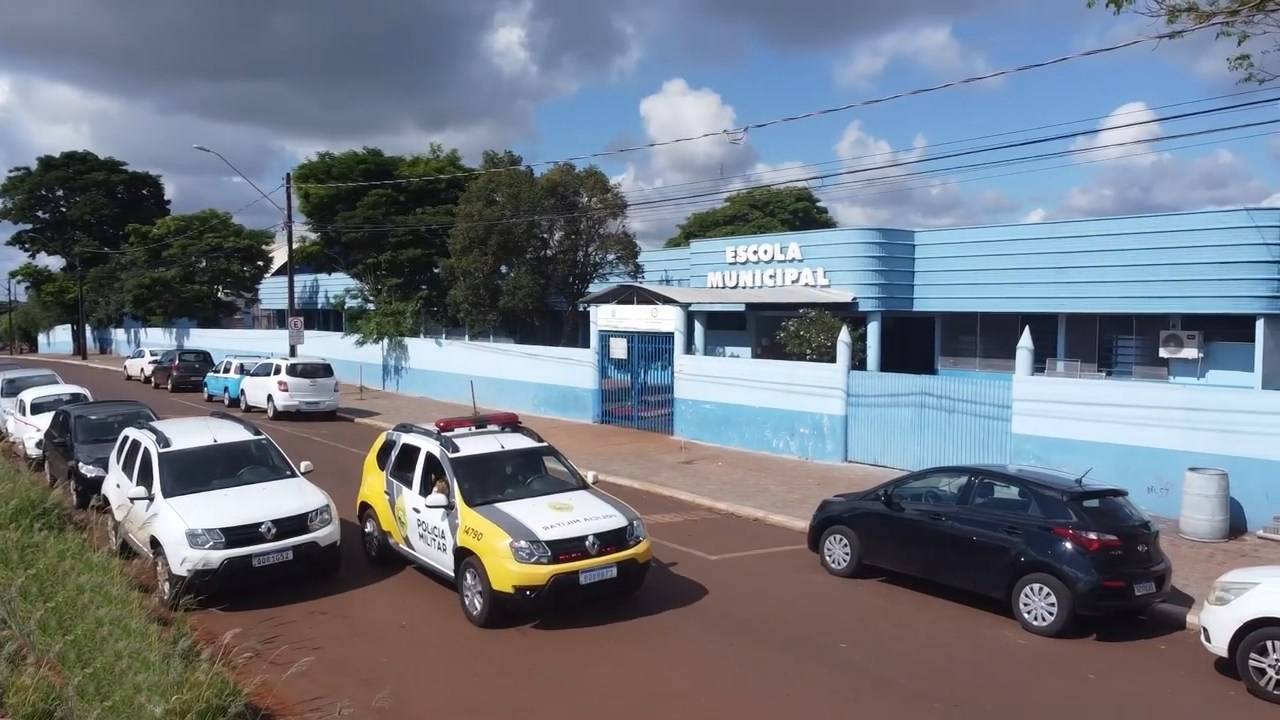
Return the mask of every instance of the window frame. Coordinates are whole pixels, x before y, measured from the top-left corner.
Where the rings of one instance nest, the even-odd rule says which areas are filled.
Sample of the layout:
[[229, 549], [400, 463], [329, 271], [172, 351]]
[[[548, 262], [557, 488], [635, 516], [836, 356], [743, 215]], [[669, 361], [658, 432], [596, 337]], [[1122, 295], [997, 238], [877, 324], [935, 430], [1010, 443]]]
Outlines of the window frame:
[[[1021, 481], [1006, 477], [989, 473], [975, 473], [971, 480], [968, 496], [964, 504], [967, 508], [980, 513], [995, 514], [1012, 517], [1027, 518], [1033, 520], [1045, 520], [1045, 515], [1038, 500], [1038, 494]], [[977, 489], [983, 481], [987, 481], [1012, 488], [1019, 494], [1025, 494], [1030, 502], [1026, 511], [1016, 511], [991, 507], [984, 508], [981, 504], [973, 504], [977, 497]]]
[[[398, 445], [388, 465], [386, 476], [394, 482], [408, 490], [413, 490], [421, 473], [423, 448], [416, 443], [402, 441]], [[405, 480], [397, 476], [396, 472], [398, 460], [411, 449], [417, 453], [410, 476]]]
[[[959, 508], [965, 506], [974, 481], [975, 472], [966, 470], [933, 470], [910, 476], [893, 485], [888, 492], [889, 499], [895, 503], [904, 506], [912, 506], [934, 508]], [[923, 480], [946, 475], [961, 475], [965, 478], [963, 483], [955, 494], [956, 502], [949, 504], [938, 504], [921, 501], [897, 499], [896, 495], [900, 490], [909, 485]]]

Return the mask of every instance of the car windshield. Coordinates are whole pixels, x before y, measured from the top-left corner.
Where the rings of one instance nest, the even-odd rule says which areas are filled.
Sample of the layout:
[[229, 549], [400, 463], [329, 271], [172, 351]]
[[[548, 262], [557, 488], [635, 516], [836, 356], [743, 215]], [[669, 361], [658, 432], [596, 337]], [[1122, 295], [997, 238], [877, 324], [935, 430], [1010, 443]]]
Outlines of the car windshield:
[[77, 444], [94, 444], [114, 442], [125, 428], [133, 426], [141, 422], [153, 422], [158, 418], [146, 407], [128, 410], [79, 416], [74, 419], [74, 439]]
[[271, 442], [264, 438], [227, 442], [163, 453], [161, 457], [160, 482], [164, 497], [175, 497], [274, 481], [294, 476], [295, 472], [280, 450]]
[[327, 363], [289, 363], [285, 369], [285, 375], [292, 377], [306, 379], [317, 379], [330, 378], [334, 376], [334, 372], [331, 366]]
[[25, 389], [60, 383], [58, 377], [52, 373], [48, 374], [28, 375], [5, 379], [0, 385], [0, 397], [9, 398], [15, 397]]
[[90, 399], [83, 393], [69, 392], [39, 397], [34, 399], [30, 403], [29, 412], [31, 416], [53, 412], [65, 405], [87, 401]]
[[587, 488], [587, 484], [570, 465], [550, 446], [530, 448], [449, 458], [460, 491], [467, 505], [474, 507], [482, 505], [554, 494]]
[[206, 352], [195, 351], [183, 352], [178, 353], [178, 362], [203, 362], [208, 364], [212, 364], [212, 358], [210, 354]]
[[1093, 524], [1105, 527], [1125, 526], [1141, 524], [1149, 521], [1149, 517], [1122, 494], [1115, 494], [1084, 498], [1072, 503], [1078, 514], [1083, 516]]

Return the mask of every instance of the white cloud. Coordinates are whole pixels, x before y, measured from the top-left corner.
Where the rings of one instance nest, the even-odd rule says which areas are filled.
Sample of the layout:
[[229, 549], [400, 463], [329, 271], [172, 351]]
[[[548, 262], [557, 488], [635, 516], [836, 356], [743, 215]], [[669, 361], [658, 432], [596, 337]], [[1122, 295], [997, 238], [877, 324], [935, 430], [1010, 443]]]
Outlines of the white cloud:
[[1022, 218], [1022, 222], [1027, 223], [1037, 223], [1045, 221], [1049, 215], [1044, 208], [1038, 207], [1030, 211]]
[[[1124, 143], [1139, 143], [1156, 139], [1163, 135], [1163, 131], [1155, 113], [1144, 102], [1136, 101], [1120, 105], [1098, 124], [1100, 132], [1078, 138], [1071, 147], [1075, 149], [1102, 148], [1080, 155], [1081, 159], [1090, 160], [1120, 158], [1133, 153], [1141, 146], [1136, 144], [1107, 147]], [[1156, 161], [1157, 157], [1150, 154], [1129, 158], [1125, 162], [1148, 164]]]
[[835, 76], [839, 84], [855, 87], [867, 87], [883, 74], [890, 65], [896, 62], [914, 65], [934, 75], [959, 77], [988, 72], [991, 68], [983, 52], [966, 46], [955, 37], [952, 26], [948, 24], [931, 24], [915, 28], [892, 31], [873, 40], [859, 44], [848, 56], [836, 65]]
[[1273, 207], [1280, 206], [1280, 191], [1269, 196], [1259, 203], [1259, 205], [1267, 207]]

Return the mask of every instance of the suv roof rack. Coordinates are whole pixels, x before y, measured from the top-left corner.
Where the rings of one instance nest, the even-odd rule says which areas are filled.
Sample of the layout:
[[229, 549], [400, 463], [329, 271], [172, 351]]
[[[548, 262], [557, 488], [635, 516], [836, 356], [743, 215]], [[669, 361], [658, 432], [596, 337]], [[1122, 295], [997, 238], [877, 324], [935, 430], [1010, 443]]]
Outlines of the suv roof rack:
[[253, 436], [264, 436], [263, 431], [255, 424], [243, 418], [231, 414], [224, 411], [211, 411], [209, 417], [230, 421], [240, 425], [250, 432]]
[[450, 438], [434, 430], [430, 429], [411, 423], [399, 423], [393, 427], [392, 432], [407, 434], [416, 434], [424, 436], [437, 442], [448, 452], [455, 453], [459, 451], [458, 445]]
[[133, 426], [147, 431], [153, 435], [159, 449], [165, 449], [171, 446], [171, 439], [151, 422], [139, 421]]

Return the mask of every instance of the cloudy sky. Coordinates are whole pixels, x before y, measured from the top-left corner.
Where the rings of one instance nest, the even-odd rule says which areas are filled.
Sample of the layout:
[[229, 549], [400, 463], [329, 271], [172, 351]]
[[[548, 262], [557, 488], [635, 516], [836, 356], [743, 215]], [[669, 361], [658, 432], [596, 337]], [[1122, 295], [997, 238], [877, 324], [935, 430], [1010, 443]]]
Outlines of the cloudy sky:
[[[375, 145], [401, 152], [421, 150], [433, 141], [460, 148], [472, 160], [485, 148], [513, 148], [530, 160], [548, 160], [709, 131], [868, 98], [1046, 58], [1161, 30], [1140, 18], [1116, 18], [1076, 0], [860, 0], [655, 0], [638, 4], [578, 0], [366, 0], [362, 2], [102, 0], [0, 1], [0, 167], [30, 164], [40, 154], [85, 147], [162, 175], [176, 211], [240, 208], [256, 196], [213, 157], [190, 149], [195, 142], [218, 149], [267, 189], [278, 186], [284, 172], [313, 151]], [[903, 160], [1040, 134], [1109, 127], [1098, 135], [950, 162], [955, 164], [1075, 148], [1084, 154], [995, 168], [919, 176], [920, 165], [859, 173], [855, 184], [812, 183], [841, 223], [915, 227], [1178, 210], [1268, 202], [1280, 188], [1276, 126], [1115, 149], [1098, 146], [1275, 118], [1275, 103], [1212, 117], [1131, 125], [1208, 106], [1269, 97], [1265, 94], [1167, 107], [1244, 90], [1225, 70], [1226, 48], [1206, 36], [1140, 47], [993, 81], [752, 132], [735, 142], [717, 138], [600, 160], [636, 203]], [[632, 224], [645, 243], [660, 243], [689, 211], [715, 204], [710, 200], [638, 206]], [[248, 225], [269, 226], [279, 218], [262, 202], [237, 216]], [[6, 248], [0, 267], [21, 260]]]

